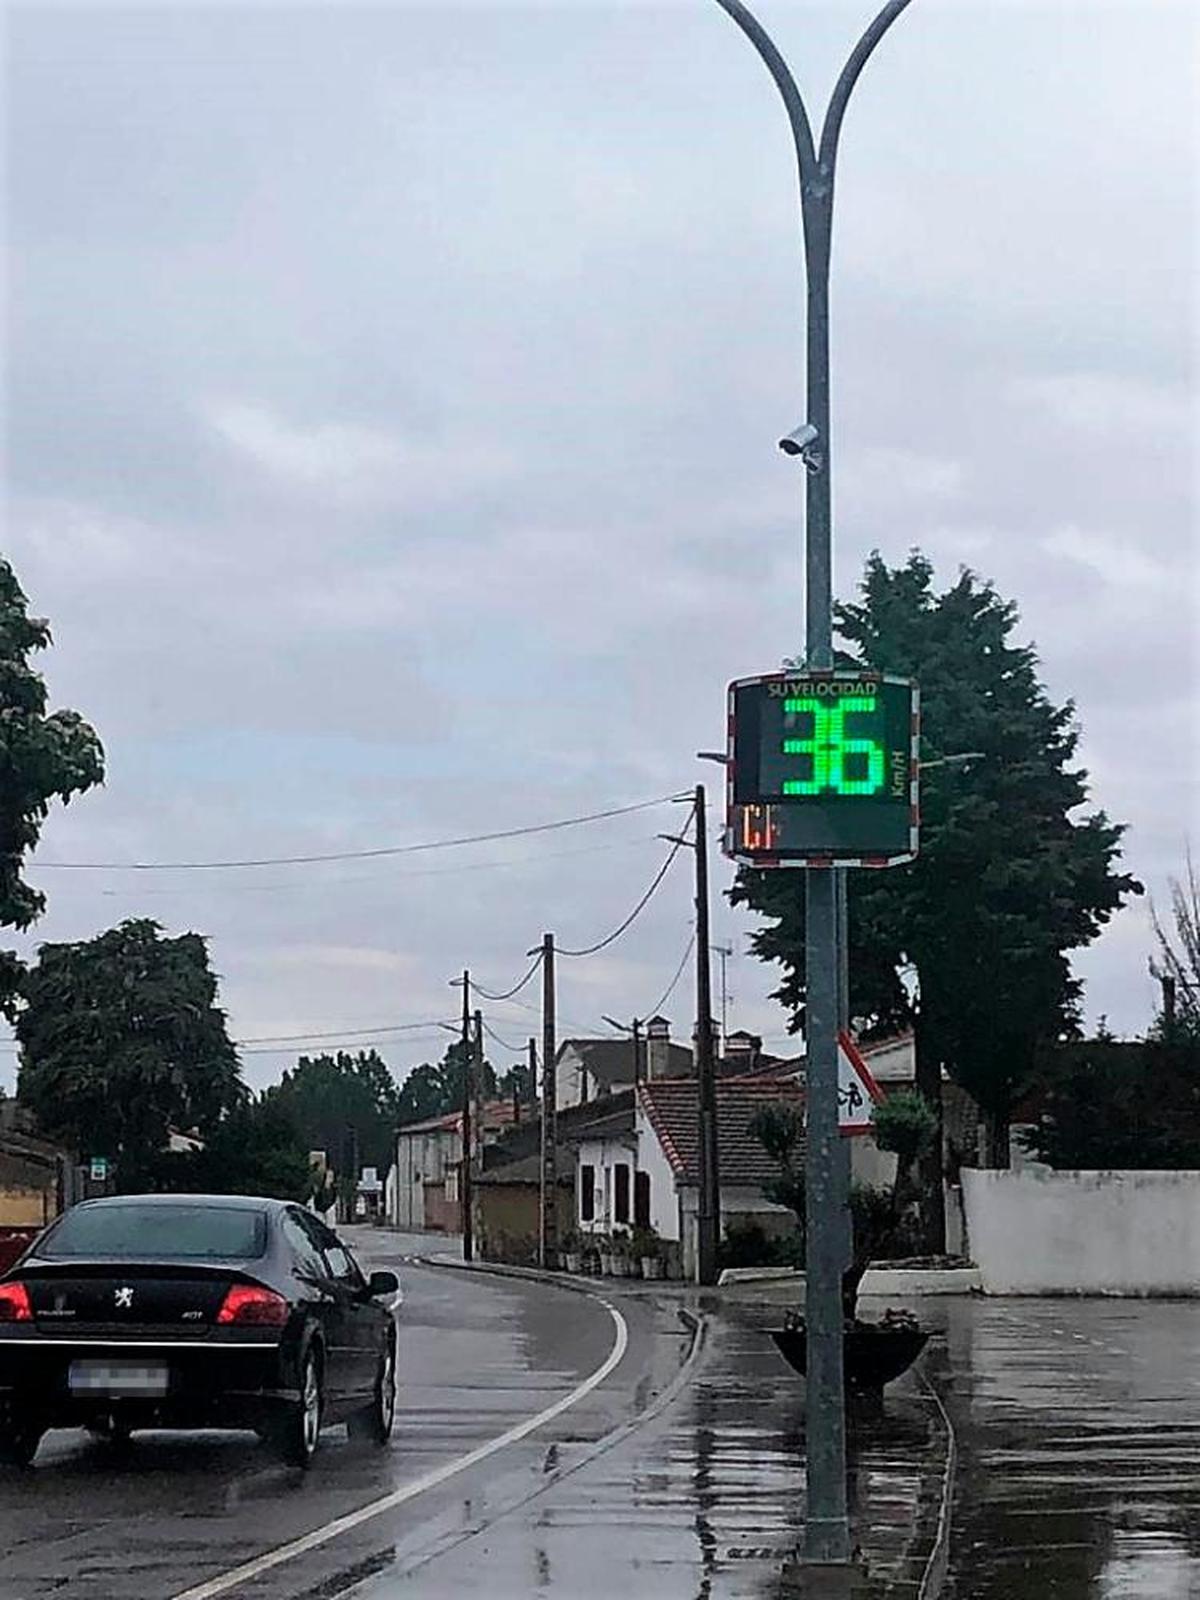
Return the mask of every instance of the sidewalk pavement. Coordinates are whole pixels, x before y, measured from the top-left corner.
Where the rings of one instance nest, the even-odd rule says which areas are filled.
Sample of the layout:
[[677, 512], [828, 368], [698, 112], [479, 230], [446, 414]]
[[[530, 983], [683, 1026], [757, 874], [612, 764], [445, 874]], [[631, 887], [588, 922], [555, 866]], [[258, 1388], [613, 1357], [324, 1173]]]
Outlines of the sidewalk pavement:
[[[867, 1301], [868, 1317], [894, 1302], [914, 1311], [934, 1333], [918, 1372], [887, 1387], [883, 1418], [851, 1429], [851, 1498], [854, 1526], [871, 1572], [871, 1599], [942, 1600], [1195, 1600], [1200, 1593], [1200, 1373], [1196, 1361], [1196, 1301], [953, 1297]], [[803, 1386], [769, 1344], [766, 1332], [797, 1299], [798, 1284], [758, 1283], [702, 1292], [689, 1285], [585, 1278], [576, 1282], [611, 1299], [656, 1295], [705, 1317], [713, 1334], [708, 1359], [671, 1408], [668, 1443], [650, 1430], [627, 1447], [626, 1516], [637, 1517], [640, 1484], [689, 1472], [691, 1487], [662, 1502], [663, 1548], [675, 1550], [672, 1578], [685, 1576], [687, 1527], [704, 1550], [704, 1587], [627, 1585], [629, 1595], [769, 1596], [784, 1552], [799, 1541], [802, 1502]]]
[[[665, 1412], [539, 1502], [535, 1537], [544, 1567], [562, 1575], [546, 1592], [582, 1597], [623, 1592], [635, 1597], [771, 1600], [798, 1592], [819, 1600], [853, 1594], [856, 1600], [935, 1600], [944, 1566], [944, 1537], [952, 1451], [949, 1427], [935, 1395], [916, 1373], [889, 1385], [882, 1413], [852, 1415], [848, 1438], [850, 1514], [861, 1572], [853, 1588], [808, 1572], [801, 1590], [780, 1577], [801, 1542], [804, 1493], [804, 1385], [774, 1348], [767, 1331], [781, 1323], [781, 1306], [795, 1300], [795, 1285], [751, 1284], [710, 1291], [688, 1284], [581, 1278], [485, 1263], [464, 1264], [454, 1248], [404, 1250], [437, 1266], [475, 1273], [539, 1278], [613, 1301], [664, 1299], [702, 1323], [706, 1347], [690, 1379]], [[494, 1529], [478, 1567], [465, 1547], [447, 1575], [439, 1565], [437, 1591], [473, 1593], [483, 1583], [494, 1600], [522, 1594], [520, 1574], [533, 1525], [523, 1538], [519, 1528]], [[594, 1540], [606, 1552], [599, 1572], [580, 1557]]]

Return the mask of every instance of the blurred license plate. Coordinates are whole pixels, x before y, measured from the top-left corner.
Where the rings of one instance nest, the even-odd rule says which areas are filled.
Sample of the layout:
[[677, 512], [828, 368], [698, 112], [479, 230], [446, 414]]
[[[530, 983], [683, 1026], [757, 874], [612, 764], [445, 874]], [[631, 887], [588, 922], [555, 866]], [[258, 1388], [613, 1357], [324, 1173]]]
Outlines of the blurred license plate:
[[168, 1389], [169, 1369], [164, 1363], [151, 1363], [76, 1361], [71, 1364], [69, 1372], [69, 1386], [73, 1393], [148, 1397], [165, 1396]]

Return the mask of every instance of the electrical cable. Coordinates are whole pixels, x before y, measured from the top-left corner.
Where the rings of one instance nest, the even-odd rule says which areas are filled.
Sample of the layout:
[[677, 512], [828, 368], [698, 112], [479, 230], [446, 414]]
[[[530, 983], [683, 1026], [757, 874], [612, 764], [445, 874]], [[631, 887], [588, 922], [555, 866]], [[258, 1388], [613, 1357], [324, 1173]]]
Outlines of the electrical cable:
[[483, 1026], [485, 1034], [504, 1049], [518, 1054], [524, 1052], [526, 1048], [525, 1044], [513, 1044], [506, 1040], [493, 1029], [488, 1022], [484, 1019]]
[[432, 1029], [452, 1025], [443, 1018], [410, 1023], [385, 1024], [369, 1027], [322, 1031], [316, 1030], [290, 1035], [275, 1035], [255, 1036], [232, 1041], [236, 1046], [274, 1043], [285, 1044], [314, 1040], [357, 1037], [369, 1034], [406, 1032]]
[[[385, 875], [360, 873], [295, 879], [289, 882], [222, 884], [220, 892], [224, 894], [258, 894], [312, 892], [326, 893], [332, 887], [368, 885], [378, 888], [409, 880], [469, 872], [507, 870], [587, 855], [624, 850], [656, 840], [659, 835], [639, 835], [633, 838], [562, 851], [545, 851], [513, 858], [463, 862], [456, 865], [394, 872]], [[139, 899], [149, 896], [168, 897], [195, 894], [192, 884], [149, 888], [139, 884], [137, 890]], [[120, 898], [131, 891], [127, 889], [104, 888], [97, 892], [105, 898]], [[66, 884], [83, 887], [81, 880], [66, 880]], [[36, 860], [29, 863], [32, 870], [40, 864]]]
[[[495, 1003], [510, 999], [522, 990], [540, 968], [544, 952], [539, 950], [532, 964], [521, 979], [511, 988], [501, 993], [494, 993], [472, 978], [471, 985], [472, 989], [484, 998]], [[462, 980], [458, 980], [460, 987]]]
[[677, 801], [687, 796], [668, 795], [653, 799], [545, 823], [410, 845], [304, 855], [269, 857], [233, 860], [161, 862], [97, 862], [43, 861], [38, 865], [49, 870], [102, 870], [142, 872], [151, 871], [218, 870], [313, 864], [392, 857], [545, 833], [632, 813]]
[[[305, 1045], [281, 1045], [257, 1046], [246, 1048], [236, 1047], [240, 1056], [288, 1055], [292, 1056], [305, 1053]], [[441, 1037], [435, 1030], [429, 1030], [426, 1034], [412, 1033], [405, 1036], [407, 1040], [427, 1039]], [[368, 1040], [359, 1040], [359, 1045], [372, 1042]]]
[[694, 927], [677, 968], [668, 986], [651, 1011], [644, 1014], [648, 1019], [659, 1015], [676, 987], [684, 971], [689, 958], [695, 946], [696, 938], [696, 933]]
[[565, 957], [582, 957], [594, 954], [610, 945], [628, 929], [648, 903], [664, 879], [678, 852], [686, 843], [685, 837], [687, 824], [683, 834], [673, 843], [672, 848], [649, 887], [626, 919], [611, 933], [593, 945], [577, 950], [558, 948], [557, 953]]

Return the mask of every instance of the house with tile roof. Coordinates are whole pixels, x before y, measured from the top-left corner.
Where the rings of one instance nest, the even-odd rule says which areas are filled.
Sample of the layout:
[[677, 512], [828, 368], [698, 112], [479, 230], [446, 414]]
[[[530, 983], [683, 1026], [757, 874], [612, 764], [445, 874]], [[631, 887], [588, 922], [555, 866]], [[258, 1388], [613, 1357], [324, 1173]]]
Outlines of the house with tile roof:
[[[615, 1229], [650, 1227], [671, 1247], [685, 1277], [694, 1277], [699, 1186], [699, 1124], [697, 1083], [695, 1077], [641, 1082], [629, 1115], [611, 1118], [605, 1127], [588, 1129], [579, 1141], [576, 1186], [576, 1229], [583, 1237], [609, 1234]], [[761, 1191], [779, 1169], [750, 1132], [751, 1118], [762, 1106], [783, 1101], [802, 1102], [802, 1089], [792, 1080], [761, 1077], [718, 1079], [716, 1088], [722, 1231], [733, 1222], [756, 1221], [769, 1233], [790, 1233], [796, 1222], [791, 1212], [768, 1201]]]
[[[434, 1231], [455, 1233], [463, 1231], [460, 1180], [462, 1156], [462, 1115], [457, 1111], [403, 1125], [395, 1132], [395, 1158], [385, 1180], [383, 1209], [391, 1225], [406, 1231]], [[511, 1100], [495, 1100], [476, 1108], [475, 1132], [486, 1149], [513, 1123], [515, 1114]]]
[[660, 1015], [646, 1021], [642, 1038], [568, 1038], [560, 1044], [556, 1058], [556, 1106], [561, 1111], [630, 1088], [641, 1080], [689, 1076], [695, 1072], [693, 1048], [671, 1041], [669, 1021]]

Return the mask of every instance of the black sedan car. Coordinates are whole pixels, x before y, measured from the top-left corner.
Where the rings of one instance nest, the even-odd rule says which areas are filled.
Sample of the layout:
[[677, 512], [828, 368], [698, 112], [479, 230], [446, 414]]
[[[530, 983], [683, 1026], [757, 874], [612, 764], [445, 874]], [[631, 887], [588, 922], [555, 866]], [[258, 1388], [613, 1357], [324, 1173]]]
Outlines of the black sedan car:
[[348, 1248], [321, 1220], [300, 1206], [276, 1200], [226, 1196], [155, 1195], [102, 1199], [77, 1205], [52, 1224], [0, 1280], [0, 1462], [27, 1465], [47, 1428], [82, 1425], [119, 1440], [136, 1428], [254, 1428], [294, 1466], [308, 1467], [324, 1424], [345, 1421], [352, 1435], [384, 1445], [391, 1434], [395, 1403], [397, 1277], [386, 1271], [365, 1277]]

